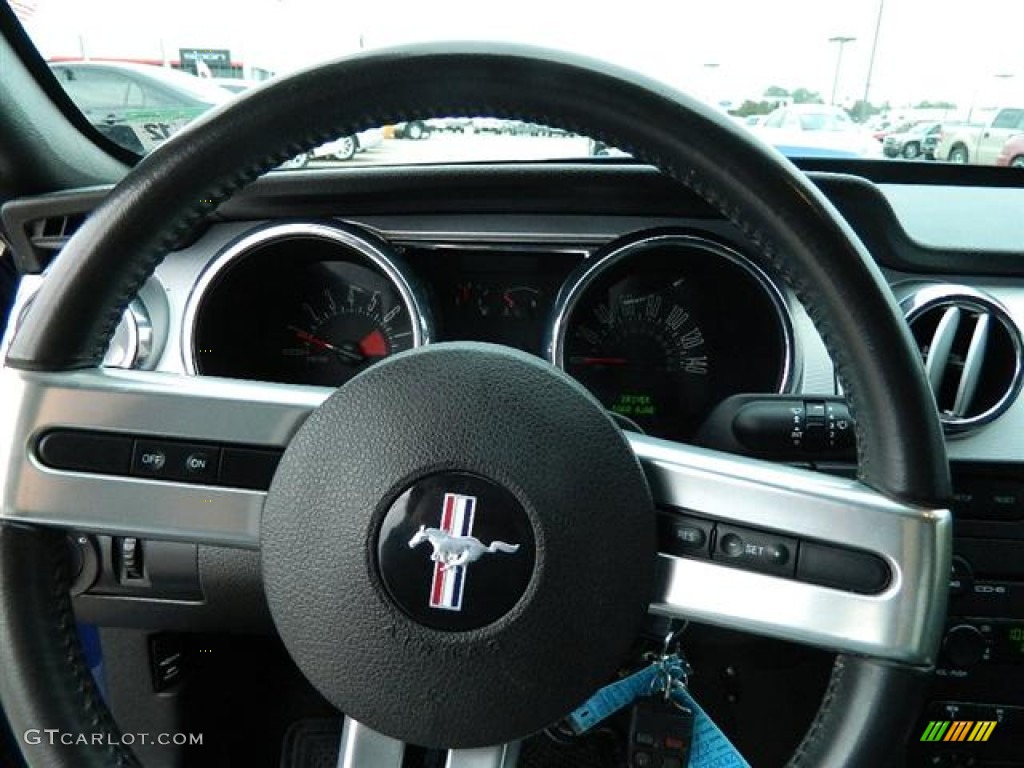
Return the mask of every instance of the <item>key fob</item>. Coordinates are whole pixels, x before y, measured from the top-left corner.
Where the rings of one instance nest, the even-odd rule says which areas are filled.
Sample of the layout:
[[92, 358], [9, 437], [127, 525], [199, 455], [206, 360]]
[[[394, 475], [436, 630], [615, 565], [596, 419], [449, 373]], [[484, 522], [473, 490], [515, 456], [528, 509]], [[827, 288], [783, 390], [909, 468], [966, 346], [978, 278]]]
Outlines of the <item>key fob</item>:
[[629, 735], [628, 754], [628, 764], [630, 768], [687, 768], [693, 736], [694, 716], [693, 711], [659, 695], [640, 699], [633, 705]]

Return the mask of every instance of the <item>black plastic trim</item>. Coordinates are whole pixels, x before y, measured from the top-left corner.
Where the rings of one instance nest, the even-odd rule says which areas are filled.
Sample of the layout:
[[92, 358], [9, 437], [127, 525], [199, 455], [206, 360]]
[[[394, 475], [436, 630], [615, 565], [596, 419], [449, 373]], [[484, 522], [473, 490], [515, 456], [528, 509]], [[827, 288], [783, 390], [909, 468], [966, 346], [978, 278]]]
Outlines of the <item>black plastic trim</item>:
[[[722, 221], [701, 199], [649, 166], [632, 163], [605, 164], [585, 161], [574, 163], [505, 163], [361, 168], [315, 171], [275, 172], [260, 179], [217, 210], [207, 222], [293, 217], [429, 214], [539, 214], [671, 217], [718, 222]], [[887, 163], [853, 162], [843, 164], [801, 161], [800, 166], [812, 169], [808, 175], [847, 219], [880, 265], [897, 270], [927, 274], [957, 273], [963, 275], [1019, 276], [1024, 270], [1024, 253], [930, 247], [914, 240], [904, 229], [887, 199], [867, 175], [898, 183], [918, 183], [923, 172], [912, 163], [891, 162], [893, 170], [878, 170]], [[44, 216], [86, 212], [97, 205], [109, 188], [95, 187], [81, 190], [19, 199], [2, 206], [2, 224], [11, 237], [21, 269], [36, 273], [44, 266], [33, 261], [23, 233], [25, 224]], [[942, 178], [955, 186], [1019, 187], [1005, 177], [1018, 176], [1003, 169], [956, 167], [964, 173], [954, 181], [937, 172], [924, 182], [938, 184]]]

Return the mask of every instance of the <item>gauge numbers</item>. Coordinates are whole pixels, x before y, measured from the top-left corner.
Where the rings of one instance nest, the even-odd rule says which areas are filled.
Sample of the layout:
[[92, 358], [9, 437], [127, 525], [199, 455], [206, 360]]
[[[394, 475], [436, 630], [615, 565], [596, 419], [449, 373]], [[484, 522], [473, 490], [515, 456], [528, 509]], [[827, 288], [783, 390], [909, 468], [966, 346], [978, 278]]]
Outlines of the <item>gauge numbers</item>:
[[718, 401], [741, 392], [778, 392], [786, 386], [792, 355], [790, 322], [781, 295], [759, 270], [734, 251], [711, 241], [688, 235], [667, 235], [639, 239], [616, 246], [582, 270], [560, 299], [562, 317], [553, 334], [552, 359], [591, 391], [609, 410], [626, 418], [649, 434], [670, 439], [689, 439]]

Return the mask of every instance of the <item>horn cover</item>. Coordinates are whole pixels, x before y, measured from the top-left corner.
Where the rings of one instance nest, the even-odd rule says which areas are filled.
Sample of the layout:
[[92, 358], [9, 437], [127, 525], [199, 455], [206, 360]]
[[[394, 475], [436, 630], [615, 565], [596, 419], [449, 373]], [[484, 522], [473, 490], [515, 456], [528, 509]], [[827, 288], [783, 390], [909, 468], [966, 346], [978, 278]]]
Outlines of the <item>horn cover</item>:
[[[579, 385], [543, 360], [508, 348], [474, 343], [435, 344], [385, 359], [345, 384], [309, 417], [286, 450], [266, 502], [262, 526], [263, 575], [270, 608], [287, 649], [312, 683], [341, 711], [390, 736], [428, 747], [469, 748], [515, 740], [542, 728], [566, 714], [613, 675], [634, 641], [649, 600], [655, 551], [653, 504], [642, 472], [623, 435], [598, 402]], [[435, 536], [439, 544], [414, 539], [420, 528], [445, 529], [442, 506], [450, 492], [465, 524], [467, 498], [475, 499], [474, 543]], [[453, 610], [451, 592], [432, 608], [435, 567], [447, 559], [467, 580], [461, 611]], [[418, 583], [390, 562], [402, 546], [402, 561], [422, 564]], [[470, 601], [491, 601], [481, 618], [464, 619]], [[507, 546], [482, 554], [496, 539]], [[502, 584], [489, 596], [486, 584]], [[460, 567], [457, 560], [480, 557]]]

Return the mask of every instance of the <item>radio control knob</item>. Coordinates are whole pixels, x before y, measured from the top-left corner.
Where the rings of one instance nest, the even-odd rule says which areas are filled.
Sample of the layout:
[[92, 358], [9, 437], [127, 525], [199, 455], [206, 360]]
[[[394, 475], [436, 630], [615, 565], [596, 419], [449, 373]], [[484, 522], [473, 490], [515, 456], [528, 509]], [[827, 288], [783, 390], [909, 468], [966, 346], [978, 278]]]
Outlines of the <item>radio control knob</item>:
[[967, 624], [960, 624], [949, 629], [944, 639], [943, 648], [945, 657], [954, 665], [961, 668], [966, 668], [974, 666], [983, 660], [988, 645], [985, 637], [977, 627]]

